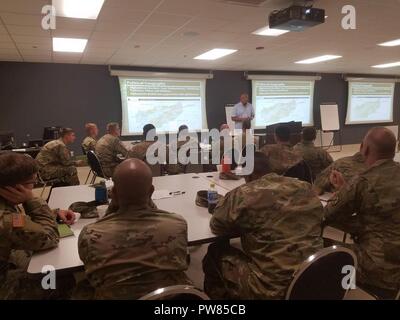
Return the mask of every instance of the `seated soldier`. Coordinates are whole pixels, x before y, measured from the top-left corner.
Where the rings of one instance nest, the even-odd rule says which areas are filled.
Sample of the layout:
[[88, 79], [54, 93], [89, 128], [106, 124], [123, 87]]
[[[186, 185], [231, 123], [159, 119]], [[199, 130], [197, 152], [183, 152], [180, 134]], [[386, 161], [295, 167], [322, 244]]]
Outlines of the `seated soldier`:
[[302, 132], [302, 141], [295, 146], [294, 149], [296, 151], [300, 154], [311, 170], [313, 179], [331, 164], [332, 164], [333, 160], [329, 153], [325, 150], [321, 148], [315, 147], [314, 142], [316, 138], [316, 129], [313, 127], [305, 127]]
[[122, 160], [128, 156], [128, 150], [122, 143], [119, 138], [121, 133], [120, 128], [118, 123], [108, 123], [107, 126], [107, 134], [100, 138], [96, 145], [95, 150], [105, 175], [108, 178], [112, 177], [114, 171], [117, 165], [122, 162]]
[[146, 161], [146, 153], [148, 149], [151, 145], [155, 143], [156, 140], [146, 140], [151, 138], [149, 136], [148, 138], [148, 133], [152, 130], [154, 130], [154, 136], [155, 134], [156, 127], [152, 124], [146, 124], [143, 128], [143, 141], [133, 146], [129, 154], [129, 156], [133, 158], [137, 158], [143, 161]]
[[85, 154], [89, 151], [95, 151], [95, 147], [97, 142], [98, 130], [98, 128], [96, 124], [92, 123], [87, 123], [85, 126], [86, 133], [87, 135], [83, 141], [82, 144], [82, 148]]
[[58, 185], [70, 186], [75, 185], [79, 185], [79, 180], [76, 167], [84, 164], [82, 160], [74, 161], [72, 158], [71, 153], [67, 146], [75, 141], [76, 138], [75, 133], [71, 128], [63, 128], [60, 133], [60, 139], [49, 142], [45, 145], [43, 147], [37, 156], [36, 159], [39, 165], [41, 178], [46, 181], [56, 179]]
[[342, 174], [345, 181], [350, 181], [354, 177], [366, 170], [365, 160], [363, 156], [360, 152], [358, 152], [352, 156], [342, 158], [335, 161], [329, 166], [320, 173], [316, 178], [314, 182], [314, 188], [316, 192], [320, 195], [326, 192], [331, 192], [335, 191], [334, 187], [331, 183], [330, 178], [331, 172], [334, 170], [338, 171]]
[[356, 277], [357, 284], [382, 298], [394, 299], [400, 287], [400, 204], [399, 200], [400, 188], [400, 164], [393, 161], [396, 145], [396, 139], [394, 135], [388, 128], [377, 127], [370, 130], [365, 137], [361, 147], [361, 152], [365, 159], [366, 170], [349, 182], [345, 181], [342, 174], [334, 170], [331, 176], [331, 183], [339, 190], [325, 208], [326, 224], [333, 226], [351, 234], [354, 240], [353, 248], [357, 256], [358, 266]]
[[105, 217], [93, 224], [86, 226], [82, 231], [79, 237], [79, 255], [85, 266], [85, 273], [90, 283], [95, 289], [95, 299], [137, 299], [156, 289], [172, 285], [186, 284], [190, 283], [185, 274], [187, 267], [187, 225], [185, 220], [179, 215], [158, 209], [151, 201], [151, 196], [154, 190], [151, 170], [143, 161], [136, 159], [129, 159], [118, 165], [113, 176], [114, 186], [112, 190], [113, 208]]
[[323, 209], [320, 200], [314, 195], [310, 184], [291, 178], [279, 176], [270, 169], [268, 160], [263, 153], [255, 152], [254, 172], [246, 178], [246, 184], [229, 192], [218, 203], [211, 219], [210, 225], [212, 232], [219, 236], [228, 236], [237, 235], [241, 237], [242, 251], [229, 246], [226, 242], [218, 242], [209, 246], [208, 252], [203, 261], [203, 268], [205, 275], [204, 288], [206, 293], [213, 299], [283, 299], [292, 278], [293, 274], [308, 257], [321, 249], [323, 245], [320, 237], [323, 214]]
[[[41, 278], [30, 276], [26, 272], [32, 252], [51, 248], [58, 245], [59, 237], [56, 220], [57, 215], [68, 224], [72, 224], [75, 219], [74, 213], [70, 211], [58, 210], [52, 211], [44, 200], [33, 196], [32, 190], [37, 179], [38, 165], [30, 156], [9, 152], [0, 155], [0, 299], [35, 299], [54, 297], [61, 293], [56, 290], [44, 290], [40, 284]], [[70, 290], [75, 282], [71, 282]]]
[[287, 170], [293, 167], [297, 164], [303, 160], [299, 153], [295, 152], [292, 147], [290, 143], [290, 128], [285, 125], [280, 125], [276, 127], [274, 136], [275, 138], [276, 144], [272, 145], [265, 145], [259, 150], [267, 156], [269, 165], [272, 171], [280, 175], [284, 174]]
[[[168, 147], [166, 151], [167, 151], [167, 159], [166, 172], [171, 175], [179, 174], [185, 172], [186, 165], [180, 161], [179, 156], [179, 150], [183, 147], [187, 148], [186, 157], [189, 157], [191, 152], [196, 153], [194, 152], [199, 152], [199, 146], [198, 141], [193, 139], [189, 134], [188, 127], [187, 125], [181, 125], [178, 130], [177, 136], [177, 140], [170, 142]], [[177, 164], [172, 163], [171, 159], [176, 159]]]

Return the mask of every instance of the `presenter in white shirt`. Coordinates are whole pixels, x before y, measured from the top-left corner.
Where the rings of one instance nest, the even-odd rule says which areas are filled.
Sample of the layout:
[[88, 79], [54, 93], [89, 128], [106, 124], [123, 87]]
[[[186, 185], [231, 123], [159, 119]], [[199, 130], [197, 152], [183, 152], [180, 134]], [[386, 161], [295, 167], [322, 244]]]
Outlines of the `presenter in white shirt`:
[[243, 128], [243, 122], [247, 120], [251, 120], [250, 121], [254, 119], [254, 110], [252, 104], [248, 102], [249, 98], [248, 94], [244, 93], [240, 95], [240, 102], [235, 105], [234, 108], [232, 119], [235, 123], [235, 129], [239, 130]]

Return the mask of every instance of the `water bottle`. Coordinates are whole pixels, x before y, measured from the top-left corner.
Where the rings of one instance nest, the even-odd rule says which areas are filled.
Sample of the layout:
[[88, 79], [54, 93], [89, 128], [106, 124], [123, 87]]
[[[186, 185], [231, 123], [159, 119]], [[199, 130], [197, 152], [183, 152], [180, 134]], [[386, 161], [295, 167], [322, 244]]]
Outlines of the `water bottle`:
[[100, 184], [95, 187], [95, 198], [96, 202], [100, 204], [104, 204], [108, 203], [108, 196], [107, 189], [105, 181], [101, 181]]
[[215, 183], [211, 183], [207, 193], [208, 205], [208, 212], [212, 214], [213, 213], [218, 201], [218, 193], [215, 187]]

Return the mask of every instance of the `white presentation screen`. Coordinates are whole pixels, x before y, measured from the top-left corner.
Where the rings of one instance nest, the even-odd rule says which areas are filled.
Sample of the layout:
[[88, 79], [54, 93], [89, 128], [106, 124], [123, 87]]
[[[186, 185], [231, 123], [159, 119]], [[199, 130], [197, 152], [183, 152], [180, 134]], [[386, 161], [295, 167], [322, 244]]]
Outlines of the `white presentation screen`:
[[136, 78], [131, 78], [119, 77], [122, 102], [122, 135], [131, 135], [142, 134], [143, 126], [150, 123], [156, 127], [158, 133], [169, 132], [176, 132], [181, 124], [186, 124], [190, 131], [198, 131], [202, 129], [207, 129], [207, 125], [205, 105], [205, 80], [170, 79]]
[[375, 82], [355, 82], [349, 81], [349, 87], [348, 104], [347, 111], [346, 124], [361, 124], [368, 123], [393, 122], [393, 99], [395, 83]]
[[252, 87], [253, 97], [252, 101], [255, 109], [255, 128], [265, 128], [266, 125], [270, 125], [281, 122], [302, 121], [303, 126], [308, 126], [313, 125], [313, 107], [314, 81], [283, 80], [252, 80]]

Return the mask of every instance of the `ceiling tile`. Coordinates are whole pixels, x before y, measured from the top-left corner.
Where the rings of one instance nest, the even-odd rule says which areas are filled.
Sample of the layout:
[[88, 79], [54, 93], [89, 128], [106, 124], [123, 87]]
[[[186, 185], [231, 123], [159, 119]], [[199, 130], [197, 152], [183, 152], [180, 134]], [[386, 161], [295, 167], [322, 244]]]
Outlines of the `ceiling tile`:
[[45, 37], [49, 37], [51, 33], [50, 34], [50, 30], [45, 30], [40, 27], [41, 26], [34, 27], [36, 26], [25, 26], [11, 25], [7, 25], [8, 30], [12, 36], [32, 36]]
[[130, 10], [123, 7], [103, 7], [98, 18], [99, 22], [109, 21], [114, 22], [118, 22], [139, 23], [143, 22], [146, 17], [150, 14], [150, 11]]
[[96, 20], [86, 19], [67, 18], [65, 17], [57, 17], [56, 20], [56, 29], [61, 29], [82, 30], [93, 30], [96, 24]]
[[49, 4], [49, 0], [28, 0], [30, 1], [24, 0], [1, 0], [0, 3], [0, 12], [16, 13], [21, 14], [41, 14], [42, 7]]
[[24, 14], [8, 13], [4, 13], [0, 12], [0, 16], [3, 21], [6, 25], [32, 26], [39, 27], [41, 26], [42, 18], [43, 18], [40, 14], [32, 15]]
[[57, 29], [52, 31], [52, 36], [55, 37], [74, 38], [78, 38], [89, 39], [92, 33], [92, 31], [88, 30], [84, 30], [68, 29], [57, 28]]
[[116, 32], [114, 33], [123, 32], [132, 32], [139, 27], [139, 23], [130, 23], [118, 21], [99, 21], [96, 25], [95, 29], [96, 31], [105, 32]]
[[163, 2], [163, 0], [144, 0], [146, 1], [140, 0], [107, 0], [104, 5], [105, 8], [110, 7], [116, 7], [123, 8], [131, 10], [142, 10], [149, 11], [154, 9], [158, 4]]
[[159, 25], [164, 26], [179, 27], [190, 21], [191, 17], [190, 16], [176, 15], [167, 14], [161, 13], [153, 13], [146, 21], [147, 24]]
[[26, 44], [24, 45], [30, 44], [40, 46], [44, 45], [49, 46], [49, 45], [52, 46], [52, 41], [51, 37], [45, 38], [46, 37], [41, 37], [23, 36], [13, 36], [13, 40], [15, 41], [17, 45], [22, 44]]
[[94, 31], [90, 38], [92, 40], [114, 41], [123, 41], [129, 37], [130, 33], [129, 31], [122, 32], [120, 33], [108, 32], [104, 32]]

